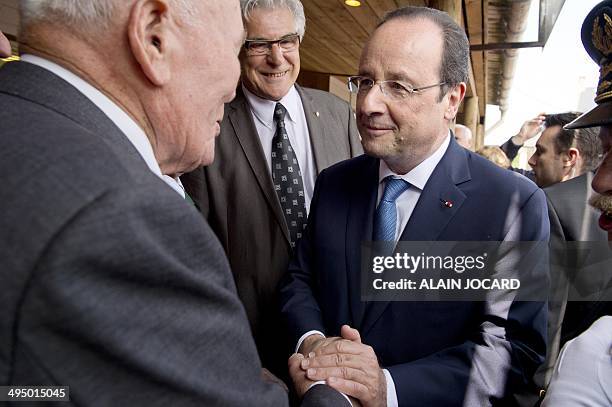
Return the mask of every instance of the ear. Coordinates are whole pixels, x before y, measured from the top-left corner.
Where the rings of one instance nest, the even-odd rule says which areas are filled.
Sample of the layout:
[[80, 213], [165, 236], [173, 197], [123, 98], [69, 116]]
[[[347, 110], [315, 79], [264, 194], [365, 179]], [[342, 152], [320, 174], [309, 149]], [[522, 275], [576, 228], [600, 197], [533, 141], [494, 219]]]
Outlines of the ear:
[[580, 154], [578, 149], [571, 147], [573, 148], [569, 148], [565, 154], [565, 157], [563, 158], [564, 164], [563, 162], [564, 167], [573, 167], [577, 164], [580, 157]]
[[445, 119], [450, 121], [455, 119], [459, 107], [465, 95], [466, 89], [466, 83], [461, 82], [448, 91], [446, 96], [444, 96], [448, 98], [448, 105], [445, 112], [444, 117]]
[[171, 70], [169, 64], [171, 60], [169, 53], [172, 42], [172, 30], [170, 30], [169, 8], [166, 0], [137, 0], [131, 8], [127, 30], [130, 49], [134, 58], [145, 76], [154, 86], [162, 86], [170, 80]]

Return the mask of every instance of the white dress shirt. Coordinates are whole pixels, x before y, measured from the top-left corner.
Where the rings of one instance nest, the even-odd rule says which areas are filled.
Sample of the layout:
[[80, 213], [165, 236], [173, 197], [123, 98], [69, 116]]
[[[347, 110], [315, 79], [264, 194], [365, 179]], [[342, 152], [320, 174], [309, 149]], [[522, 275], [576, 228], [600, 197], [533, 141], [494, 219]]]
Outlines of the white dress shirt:
[[184, 198], [185, 194], [183, 187], [178, 178], [175, 179], [167, 175], [163, 175], [157, 162], [150, 142], [143, 130], [129, 115], [109, 98], [93, 86], [75, 74], [59, 65], [40, 57], [29, 54], [25, 54], [20, 57], [23, 62], [31, 63], [49, 71], [58, 76], [73, 86], [85, 96], [103, 112], [120, 130], [134, 146], [152, 172], [159, 177], [168, 185], [180, 195]]
[[[449, 147], [451, 134], [449, 130], [449, 135], [446, 139], [435, 152], [406, 174], [400, 175], [394, 173], [383, 160], [380, 160], [379, 173], [379, 182], [377, 202], [377, 207], [383, 195], [385, 184], [384, 179], [388, 176], [405, 180], [411, 186], [396, 199], [397, 217], [395, 239], [396, 244], [408, 222], [424, 188], [431, 175]], [[398, 407], [398, 402], [394, 381], [390, 373], [387, 369], [382, 369], [385, 376], [387, 388], [387, 407]], [[297, 352], [303, 341], [309, 336], [315, 334], [325, 337], [322, 332], [315, 330], [311, 330], [302, 335], [298, 341], [295, 352]]]
[[379, 174], [379, 186], [378, 190], [377, 207], [383, 195], [385, 186], [384, 179], [388, 176], [395, 178], [402, 179], [410, 184], [410, 187], [399, 196], [396, 201], [397, 217], [395, 236], [395, 242], [397, 243], [417, 203], [421, 193], [434, 170], [444, 155], [450, 143], [450, 132], [448, 137], [435, 152], [406, 174], [400, 175], [393, 173], [384, 161], [380, 159]]
[[287, 94], [280, 101], [274, 101], [261, 98], [251, 92], [242, 84], [242, 88], [249, 105], [270, 174], [272, 174], [272, 163], [271, 159], [272, 141], [276, 132], [276, 126], [274, 122], [274, 111], [277, 103], [281, 103], [286, 108], [285, 125], [291, 145], [296, 154], [302, 175], [304, 189], [306, 209], [308, 214], [314, 189], [316, 170], [308, 128], [301, 98], [295, 87], [291, 87]]

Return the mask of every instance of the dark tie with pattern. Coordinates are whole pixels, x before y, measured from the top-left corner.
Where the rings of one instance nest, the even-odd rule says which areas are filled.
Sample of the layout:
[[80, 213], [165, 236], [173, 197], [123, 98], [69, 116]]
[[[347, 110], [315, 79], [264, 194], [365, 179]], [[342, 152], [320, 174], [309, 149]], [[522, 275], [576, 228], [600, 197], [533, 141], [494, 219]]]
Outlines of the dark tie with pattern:
[[395, 241], [395, 237], [397, 217], [396, 200], [401, 194], [409, 188], [410, 184], [406, 181], [389, 176], [385, 178], [385, 186], [384, 191], [375, 215], [374, 230], [373, 241]]
[[290, 238], [291, 247], [294, 248], [297, 240], [302, 236], [303, 230], [306, 224], [306, 211], [305, 200], [302, 176], [299, 164], [295, 153], [292, 147], [285, 127], [284, 118], [286, 114], [286, 108], [278, 102], [275, 107], [274, 118], [277, 127], [275, 135], [272, 142], [271, 159], [272, 167], [272, 175], [275, 189], [279, 199], [288, 227]]

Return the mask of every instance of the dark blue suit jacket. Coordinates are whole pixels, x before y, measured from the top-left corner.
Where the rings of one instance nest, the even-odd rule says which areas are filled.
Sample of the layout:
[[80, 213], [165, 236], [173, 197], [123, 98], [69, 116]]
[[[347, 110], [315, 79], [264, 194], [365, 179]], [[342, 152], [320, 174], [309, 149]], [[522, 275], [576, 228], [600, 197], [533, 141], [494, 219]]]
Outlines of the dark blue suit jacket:
[[[542, 302], [372, 302], [365, 304], [360, 299], [361, 243], [371, 239], [373, 220], [377, 198], [379, 160], [365, 155], [339, 163], [322, 172], [317, 180], [306, 234], [299, 244], [288, 275], [281, 288], [282, 311], [294, 341], [307, 331], [315, 329], [336, 337], [342, 325], [348, 324], [360, 330], [363, 342], [373, 347], [382, 366], [388, 369], [393, 377], [400, 405], [404, 406], [445, 405], [486, 405], [505, 398], [519, 386], [525, 386], [545, 355], [546, 321], [546, 304]], [[496, 166], [483, 158], [462, 148], [452, 138], [449, 147], [427, 182], [400, 240], [411, 241], [549, 241], [549, 225], [545, 196], [540, 189], [524, 177]], [[453, 201], [453, 208], [444, 207], [440, 199]], [[547, 280], [547, 271], [544, 267], [541, 278]]]

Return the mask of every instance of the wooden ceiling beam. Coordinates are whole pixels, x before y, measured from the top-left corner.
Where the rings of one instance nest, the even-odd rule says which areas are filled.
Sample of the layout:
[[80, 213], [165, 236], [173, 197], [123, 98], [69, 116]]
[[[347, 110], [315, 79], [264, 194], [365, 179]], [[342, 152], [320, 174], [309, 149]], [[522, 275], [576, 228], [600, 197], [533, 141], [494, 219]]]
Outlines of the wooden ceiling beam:
[[401, 7], [409, 5], [416, 6], [427, 6], [429, 1], [425, 0], [395, 0], [395, 3], [396, 1], [398, 7]]
[[[309, 0], [303, 2], [307, 18], [306, 31], [304, 46], [314, 58], [320, 61], [327, 61], [330, 55], [336, 55], [344, 61], [343, 68], [326, 63], [327, 67], [323, 72], [336, 72], [350, 75], [356, 72], [359, 59], [367, 34], [360, 26], [356, 26], [355, 21], [344, 7], [339, 7], [337, 3], [326, 0]], [[310, 58], [303, 60], [306, 65], [310, 63]], [[309, 43], [308, 38], [317, 40]], [[320, 44], [325, 45], [320, 48]]]
[[379, 20], [383, 18], [386, 13], [397, 8], [398, 7], [397, 3], [393, 0], [375, 0], [373, 1], [368, 1], [367, 3], [374, 12]]
[[363, 28], [364, 31], [369, 35], [373, 32], [376, 27], [378, 23], [378, 19], [375, 12], [369, 5], [370, 2], [365, 2], [359, 7], [352, 7], [344, 5], [344, 0], [336, 0], [340, 7], [346, 10], [353, 18], [356, 23]]
[[[464, 0], [466, 12], [466, 30], [469, 35], [470, 45], [479, 45], [484, 43], [483, 19], [482, 8], [482, 2], [487, 0]], [[486, 107], [486, 89], [485, 91], [486, 75], [485, 64], [483, 51], [471, 52], [471, 62], [475, 86], [475, 91], [479, 98], [479, 112], [480, 116], [484, 116]]]
[[[331, 42], [327, 39], [320, 36], [312, 36], [308, 39], [305, 35], [304, 43], [300, 47], [300, 51], [304, 53], [305, 60], [304, 65], [309, 70], [321, 72], [356, 72], [356, 63], [354, 58], [346, 58], [338, 52], [337, 45]], [[324, 59], [320, 55], [325, 55]]]

